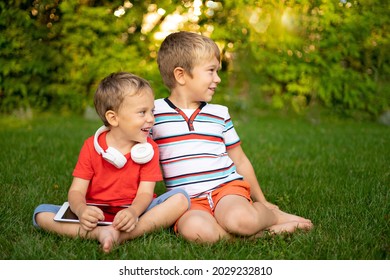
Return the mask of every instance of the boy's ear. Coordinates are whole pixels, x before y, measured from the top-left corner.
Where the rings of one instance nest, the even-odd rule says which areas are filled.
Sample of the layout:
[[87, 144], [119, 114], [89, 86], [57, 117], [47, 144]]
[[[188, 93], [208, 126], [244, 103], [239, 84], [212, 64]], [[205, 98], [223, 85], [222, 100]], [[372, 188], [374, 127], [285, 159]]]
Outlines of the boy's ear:
[[110, 125], [115, 127], [116, 126], [118, 125], [117, 115], [114, 111], [110, 110], [108, 110], [105, 114], [106, 119]]
[[181, 67], [176, 67], [174, 70], [174, 75], [176, 82], [180, 85], [184, 85], [185, 83], [185, 70]]

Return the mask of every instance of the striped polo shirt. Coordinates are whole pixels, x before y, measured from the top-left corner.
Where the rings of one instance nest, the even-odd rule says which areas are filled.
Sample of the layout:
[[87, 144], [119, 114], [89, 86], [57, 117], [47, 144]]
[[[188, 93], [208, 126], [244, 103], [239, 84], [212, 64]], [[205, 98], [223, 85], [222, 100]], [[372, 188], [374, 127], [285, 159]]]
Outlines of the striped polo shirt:
[[228, 108], [224, 106], [205, 103], [201, 103], [199, 108], [187, 114], [175, 106], [168, 98], [155, 100], [155, 124], [152, 129], [152, 137], [159, 147], [160, 155], [160, 161], [166, 186], [168, 190], [176, 188], [182, 188], [192, 197], [199, 197], [204, 196], [221, 185], [237, 179], [244, 178], [236, 172], [236, 168], [233, 162], [227, 154], [227, 150], [240, 144], [240, 139], [235, 130], [228, 111]]

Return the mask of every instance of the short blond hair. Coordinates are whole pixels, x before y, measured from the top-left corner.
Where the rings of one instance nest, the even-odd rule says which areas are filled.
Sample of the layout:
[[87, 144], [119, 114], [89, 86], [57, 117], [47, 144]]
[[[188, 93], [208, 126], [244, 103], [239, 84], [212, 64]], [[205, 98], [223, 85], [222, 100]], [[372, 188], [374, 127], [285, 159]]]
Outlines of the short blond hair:
[[131, 73], [125, 72], [119, 72], [115, 73], [112, 73], [103, 79], [100, 83], [95, 93], [94, 98], [94, 103], [95, 109], [97, 113], [105, 125], [110, 126], [105, 116], [106, 112], [110, 110], [117, 112], [122, 104], [124, 98], [128, 95], [132, 95], [139, 94], [146, 91], [144, 90], [150, 91], [153, 95], [153, 91], [148, 81], [142, 78]]
[[157, 61], [160, 73], [164, 83], [169, 89], [173, 89], [176, 85], [176, 81], [174, 75], [174, 69], [178, 67], [182, 68], [191, 75], [194, 67], [205, 59], [211, 59], [215, 57], [220, 61], [220, 51], [216, 43], [211, 39], [205, 36], [196, 33], [184, 31], [169, 34], [162, 43], [158, 52], [158, 56]]

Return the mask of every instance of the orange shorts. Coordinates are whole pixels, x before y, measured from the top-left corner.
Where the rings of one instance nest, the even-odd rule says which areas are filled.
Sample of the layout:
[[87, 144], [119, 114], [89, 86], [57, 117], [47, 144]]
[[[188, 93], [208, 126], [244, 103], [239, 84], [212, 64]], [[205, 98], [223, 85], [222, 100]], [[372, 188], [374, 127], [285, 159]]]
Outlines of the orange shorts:
[[[236, 195], [244, 197], [252, 203], [250, 195], [250, 186], [248, 182], [241, 180], [236, 180], [222, 185], [218, 188], [214, 190], [209, 192], [206, 196], [198, 198], [191, 198], [191, 204], [190, 209], [186, 211], [195, 210], [199, 210], [209, 212], [213, 217], [214, 215], [215, 208], [218, 203], [224, 196], [231, 195]], [[174, 226], [175, 233], [177, 231], [177, 227], [178, 219]]]
[[189, 210], [202, 210], [208, 212], [212, 215], [214, 215], [214, 211], [216, 206], [221, 199], [225, 196], [230, 195], [234, 195], [243, 196], [251, 202], [250, 193], [250, 186], [248, 182], [241, 180], [236, 180], [222, 185], [218, 188], [208, 193], [206, 197], [196, 198], [191, 198], [191, 205]]

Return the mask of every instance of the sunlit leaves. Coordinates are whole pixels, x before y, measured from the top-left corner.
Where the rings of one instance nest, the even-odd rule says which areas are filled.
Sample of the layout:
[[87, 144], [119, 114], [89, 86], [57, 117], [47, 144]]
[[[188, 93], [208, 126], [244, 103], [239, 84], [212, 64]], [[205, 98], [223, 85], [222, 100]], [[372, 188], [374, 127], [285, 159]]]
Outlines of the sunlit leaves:
[[164, 0], [160, 1], [120, 0], [113, 1], [99, 0], [64, 0], [24, 0], [0, 4], [0, 112], [9, 112], [20, 107], [31, 107], [40, 109], [69, 110], [80, 113], [91, 101], [91, 97], [99, 80], [110, 72], [124, 70], [136, 73], [150, 80], [158, 97], [165, 95], [166, 90], [157, 71], [156, 57], [159, 46], [166, 35], [177, 30], [187, 30], [201, 33], [214, 39], [220, 47], [223, 55], [221, 74], [223, 79], [215, 100], [247, 107], [271, 106], [277, 108], [291, 107], [298, 112], [302, 112], [314, 102], [346, 112], [355, 110], [377, 115], [390, 107], [389, 78], [390, 38], [388, 8], [385, 1], [362, 0], [358, 1], [292, 0], [281, 1], [273, 0], [201, 1]]

